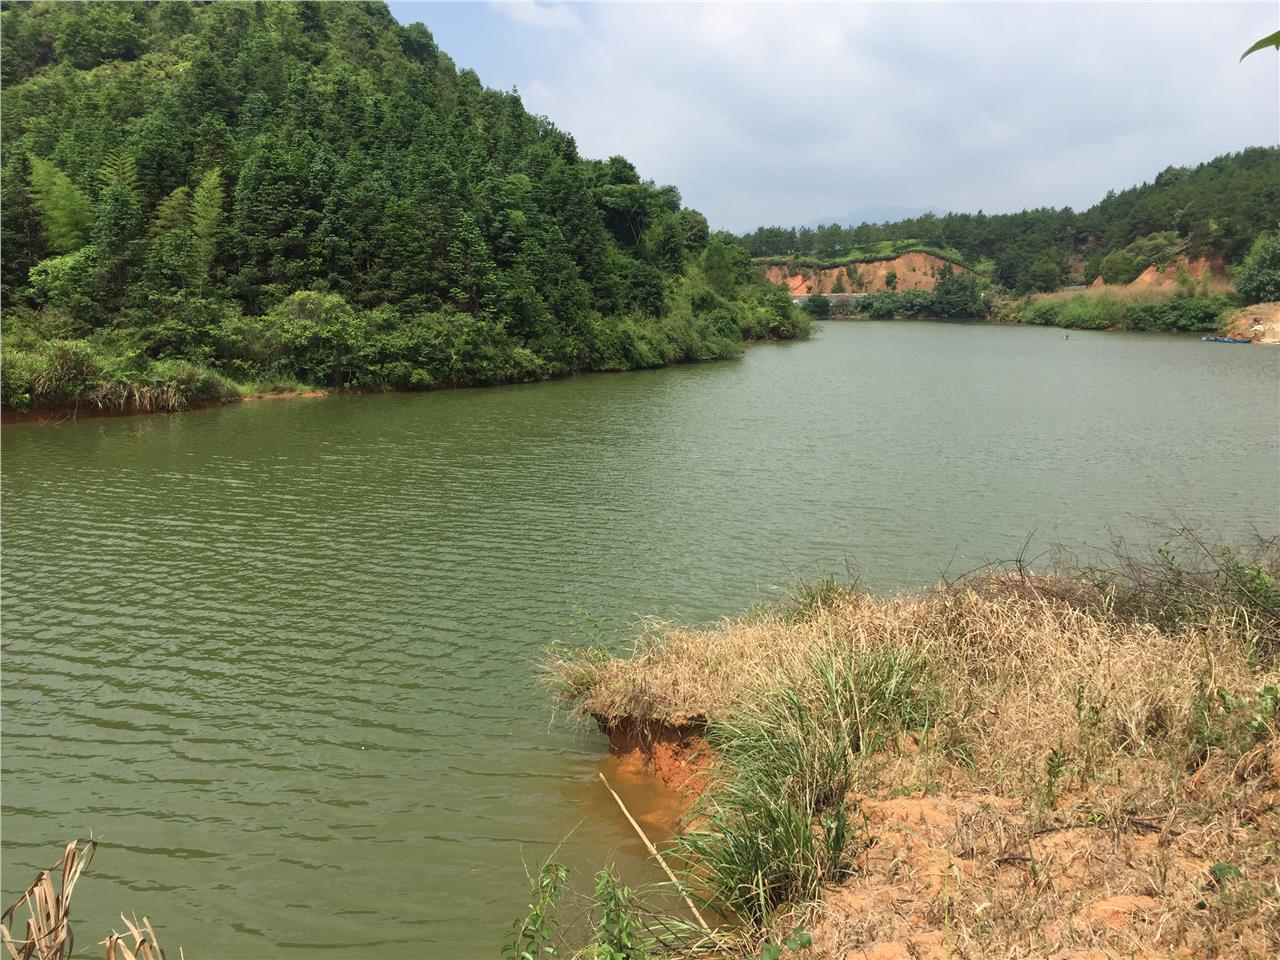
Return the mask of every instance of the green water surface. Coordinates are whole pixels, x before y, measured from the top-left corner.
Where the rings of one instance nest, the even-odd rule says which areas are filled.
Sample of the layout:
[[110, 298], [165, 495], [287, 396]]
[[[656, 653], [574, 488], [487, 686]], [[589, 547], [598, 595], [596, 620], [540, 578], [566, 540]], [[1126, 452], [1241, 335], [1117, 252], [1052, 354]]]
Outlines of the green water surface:
[[1025, 540], [1104, 546], [1115, 533], [1147, 535], [1142, 518], [1185, 518], [1224, 538], [1280, 530], [1280, 350], [1207, 344], [1194, 337], [1075, 333], [1039, 328], [830, 322], [812, 342], [754, 347], [738, 362], [484, 390], [263, 402], [192, 413], [5, 428], [3, 436], [3, 893], [7, 904], [69, 838], [92, 832], [103, 844], [75, 896], [79, 945], [92, 951], [121, 909], [151, 915], [169, 951], [195, 958], [492, 956], [526, 901], [524, 870], [572, 830], [562, 855], [582, 866], [614, 857], [627, 878], [644, 878], [637, 842], [595, 779], [605, 744], [595, 731], [554, 722], [534, 662], [548, 643], [580, 643], [595, 630], [619, 643], [643, 614], [702, 622], [776, 596], [789, 580], [858, 568], [877, 589], [916, 584], [1017, 552]]

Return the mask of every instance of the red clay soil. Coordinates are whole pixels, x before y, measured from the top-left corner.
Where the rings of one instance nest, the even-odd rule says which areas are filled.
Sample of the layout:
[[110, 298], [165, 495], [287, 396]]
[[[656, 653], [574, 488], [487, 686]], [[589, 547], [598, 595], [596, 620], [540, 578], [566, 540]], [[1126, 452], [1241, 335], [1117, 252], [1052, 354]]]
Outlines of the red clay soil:
[[[890, 271], [897, 274], [897, 290], [934, 290], [938, 274], [949, 264], [956, 273], [969, 273], [968, 269], [927, 253], [913, 252], [892, 259], [863, 262], [825, 269], [804, 269], [793, 273], [786, 265], [778, 264], [766, 266], [766, 278], [773, 283], [785, 285], [794, 297], [816, 293], [831, 294], [838, 279], [842, 280], [845, 293], [865, 292], [870, 293], [887, 290], [886, 279]], [[853, 274], [864, 282], [861, 289], [847, 271], [857, 271]]]
[[[1033, 826], [1024, 803], [979, 789], [949, 789], [934, 795], [892, 796], [890, 791], [850, 795], [854, 816], [868, 840], [850, 880], [827, 890], [823, 913], [813, 929], [815, 954], [850, 960], [914, 960], [980, 956], [984, 926], [1004, 922], [1031, 937], [1027, 952], [1001, 950], [1000, 956], [1051, 957], [1055, 959], [1204, 957], [1213, 939], [1204, 940], [1186, 923], [1207, 889], [1212, 896], [1217, 833], [1188, 821], [1150, 821], [1116, 812], [1104, 816], [1099, 796], [1065, 794], [1061, 808], [1046, 826]], [[1250, 760], [1188, 780], [1190, 795], [1202, 799], [1229, 789], [1242, 795], [1240, 828], [1273, 834], [1280, 821], [1280, 750]], [[1222, 956], [1274, 956], [1275, 942], [1261, 923], [1248, 924]]]
[[[847, 796], [854, 822], [865, 839], [850, 879], [825, 889], [823, 906], [812, 927], [814, 955], [845, 960], [943, 960], [978, 956], [992, 918], [1012, 924], [1031, 952], [1001, 950], [1000, 956], [1046, 957], [1055, 960], [1147, 959], [1206, 955], [1184, 917], [1212, 880], [1216, 834], [1191, 824], [1152, 821], [1119, 813], [1101, 817], [1106, 794], [1065, 793], [1053, 818], [1032, 822], [1025, 801], [1002, 796], [942, 773], [939, 793], [901, 795], [887, 785]], [[619, 769], [655, 772], [684, 805], [704, 788], [711, 759], [700, 725], [656, 726], [598, 719]], [[1244, 819], [1256, 829], [1273, 832], [1280, 823], [1280, 751], [1256, 751], [1230, 769], [1203, 770], [1188, 780], [1189, 796], [1203, 798], [1230, 788], [1242, 792]], [[1254, 923], [1224, 956], [1268, 956], [1270, 937]], [[910, 754], [913, 742], [898, 748]]]
[[1199, 280], [1208, 277], [1211, 284], [1228, 285], [1230, 281], [1226, 265], [1222, 258], [1217, 256], [1193, 258], [1179, 257], [1161, 269], [1151, 264], [1128, 285], [1139, 288], [1167, 289], [1175, 287], [1181, 271], [1185, 269], [1192, 279]]
[[713, 759], [702, 736], [704, 725], [695, 723], [680, 725], [638, 723], [627, 718], [614, 720], [596, 717], [599, 728], [609, 737], [609, 753], [616, 758], [620, 767], [651, 771], [669, 788], [693, 798], [705, 787], [707, 772]]

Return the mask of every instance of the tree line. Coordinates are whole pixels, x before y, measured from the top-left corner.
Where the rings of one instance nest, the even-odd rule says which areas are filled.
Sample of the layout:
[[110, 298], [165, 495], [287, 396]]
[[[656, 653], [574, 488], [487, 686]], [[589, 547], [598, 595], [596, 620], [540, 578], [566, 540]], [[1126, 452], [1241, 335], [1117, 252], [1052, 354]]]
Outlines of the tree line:
[[892, 223], [791, 228], [763, 226], [738, 238], [751, 257], [806, 258], [835, 261], [878, 247], [951, 250], [1005, 288], [1020, 293], [1055, 290], [1072, 280], [1091, 282], [1099, 275], [1108, 283], [1127, 283], [1152, 262], [1162, 266], [1177, 256], [1218, 255], [1230, 263], [1239, 263], [1257, 237], [1280, 226], [1280, 147], [1255, 147], [1220, 156], [1191, 168], [1170, 166], [1148, 183], [1108, 194], [1087, 210], [1041, 208], [1006, 214], [933, 213]]
[[6, 406], [64, 402], [98, 384], [169, 376], [176, 368], [243, 382], [278, 380], [345, 387], [419, 387], [538, 378], [589, 369], [620, 369], [732, 355], [746, 338], [797, 336], [806, 324], [785, 295], [756, 278], [743, 248], [682, 203], [678, 189], [646, 181], [625, 157], [593, 160], [580, 156], [572, 136], [525, 110], [517, 93], [486, 89], [472, 70], [458, 70], [421, 23], [401, 27], [382, 3], [161, 3], [5, 4], [3, 10], [3, 281]]

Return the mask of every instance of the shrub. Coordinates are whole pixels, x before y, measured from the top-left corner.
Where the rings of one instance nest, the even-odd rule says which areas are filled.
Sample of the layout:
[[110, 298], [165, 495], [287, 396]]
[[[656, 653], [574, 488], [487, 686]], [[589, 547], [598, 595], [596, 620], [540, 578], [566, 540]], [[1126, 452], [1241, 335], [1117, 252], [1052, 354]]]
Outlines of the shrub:
[[30, 353], [11, 348], [6, 345], [0, 351], [0, 404], [4, 409], [24, 411], [31, 407], [33, 370], [34, 365]]
[[1064, 271], [1061, 262], [1052, 256], [1044, 255], [1035, 259], [1027, 269], [1026, 282], [1033, 290], [1046, 292], [1057, 289], [1061, 284]]
[[831, 302], [827, 297], [820, 293], [814, 293], [806, 298], [803, 308], [809, 315], [815, 318], [825, 318], [830, 314]]
[[1109, 253], [1103, 257], [1099, 265], [1099, 273], [1106, 284], [1113, 285], [1126, 284], [1135, 279], [1144, 267], [1133, 254], [1126, 250], [1122, 249]]
[[46, 259], [32, 267], [29, 276], [29, 286], [35, 304], [73, 315], [86, 329], [101, 319], [101, 311], [96, 302], [95, 289], [101, 277], [97, 246], [88, 244], [71, 253]]
[[233, 384], [217, 373], [183, 360], [163, 360], [148, 364], [140, 370], [109, 371], [83, 398], [102, 409], [148, 412], [174, 412], [184, 410], [201, 403], [218, 403], [238, 400], [240, 395]]
[[1143, 291], [1083, 292], [1067, 297], [1034, 297], [1014, 309], [1017, 322], [1081, 329], [1111, 329], [1171, 332], [1205, 332], [1217, 330], [1223, 317], [1234, 305], [1228, 296], [1174, 295]]
[[934, 294], [924, 290], [909, 290], [904, 292], [884, 291], [875, 293], [858, 300], [855, 309], [868, 315], [873, 319], [886, 320], [897, 318], [920, 318], [936, 315]]
[[1236, 273], [1237, 290], [1246, 303], [1270, 302], [1280, 300], [1280, 230], [1258, 235]]
[[[82, 340], [55, 340], [47, 343], [19, 358], [6, 351], [7, 365], [15, 372], [15, 378], [13, 399], [21, 403], [23, 393], [29, 406], [38, 407], [72, 406], [80, 402], [98, 383], [102, 374], [102, 364], [89, 344]], [[6, 394], [11, 386], [6, 382]]]
[[270, 375], [276, 368], [278, 362], [289, 353], [289, 345], [280, 326], [265, 317], [244, 317], [237, 311], [230, 311], [222, 317], [216, 329], [211, 332], [213, 354], [219, 366], [238, 378], [249, 380]]
[[754, 302], [756, 321], [764, 331], [757, 336], [766, 336], [778, 339], [796, 339], [808, 337], [812, 327], [809, 315], [799, 309], [793, 304], [789, 293], [781, 287], [770, 284], [758, 288]]
[[62, 409], [87, 405], [109, 410], [176, 411], [204, 402], [222, 402], [239, 398], [239, 393], [227, 379], [205, 367], [183, 360], [150, 361], [145, 355], [116, 343], [111, 349], [87, 340], [54, 340], [26, 350], [6, 346], [3, 352], [3, 405], [10, 409]]
[[942, 269], [937, 282], [930, 307], [932, 314], [946, 318], [977, 318], [985, 315], [986, 311], [976, 278], [967, 274], [957, 274], [949, 264]]
[[238, 319], [239, 309], [236, 304], [200, 297], [186, 292], [172, 294], [158, 294], [152, 297], [137, 325], [143, 332], [143, 341], [148, 354], [160, 358], [181, 358], [202, 363], [212, 363], [215, 356], [218, 341], [228, 319]]

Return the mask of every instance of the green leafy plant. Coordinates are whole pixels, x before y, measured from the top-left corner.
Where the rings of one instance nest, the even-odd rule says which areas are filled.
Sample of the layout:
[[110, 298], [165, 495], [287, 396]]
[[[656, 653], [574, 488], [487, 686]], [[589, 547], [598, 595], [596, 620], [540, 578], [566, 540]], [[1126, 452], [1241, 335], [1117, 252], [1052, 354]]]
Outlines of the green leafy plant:
[[1215, 749], [1231, 756], [1239, 756], [1275, 734], [1280, 710], [1280, 687], [1268, 684], [1251, 696], [1235, 696], [1221, 687], [1212, 688], [1201, 682], [1193, 697], [1188, 735], [1187, 764], [1194, 767], [1202, 764]]
[[1247, 49], [1240, 57], [1240, 61], [1254, 53], [1270, 47], [1280, 49], [1280, 30], [1260, 39]]
[[633, 892], [621, 884], [611, 870], [605, 868], [596, 875], [595, 902], [601, 912], [594, 934], [590, 955], [595, 960], [644, 960], [648, 955], [644, 945], [646, 934], [645, 926], [637, 912]]
[[1255, 303], [1280, 300], [1280, 231], [1271, 231], [1260, 234], [1254, 241], [1235, 274], [1237, 290], [1246, 303]]
[[557, 862], [547, 862], [531, 883], [531, 900], [526, 915], [514, 923], [509, 939], [502, 947], [502, 956], [511, 960], [547, 960], [561, 956], [557, 944], [558, 929], [556, 922], [556, 913], [569, 872], [567, 868]]
[[765, 941], [761, 949], [761, 960], [781, 960], [784, 950], [793, 953], [808, 949], [812, 944], [812, 935], [802, 927], [796, 926], [792, 932], [779, 941], [771, 940]]
[[1050, 809], [1056, 806], [1061, 794], [1061, 785], [1068, 768], [1067, 755], [1062, 744], [1060, 743], [1047, 754], [1045, 765], [1045, 781], [1041, 796], [1041, 804], [1043, 808]]
[[1224, 862], [1218, 862], [1209, 868], [1210, 875], [1215, 885], [1221, 888], [1231, 881], [1244, 878], [1244, 873], [1240, 868], [1232, 864]]

